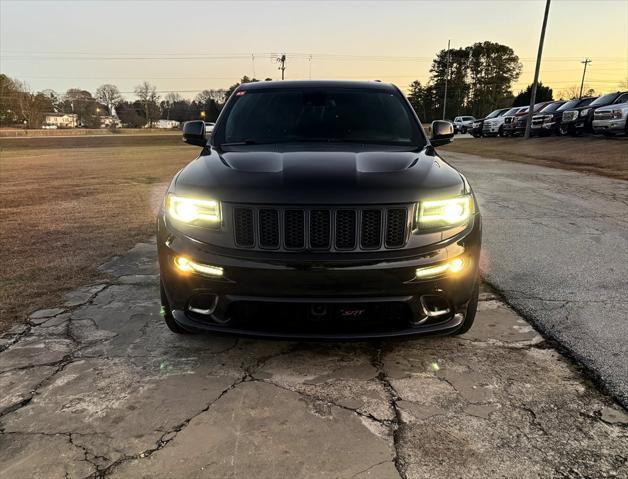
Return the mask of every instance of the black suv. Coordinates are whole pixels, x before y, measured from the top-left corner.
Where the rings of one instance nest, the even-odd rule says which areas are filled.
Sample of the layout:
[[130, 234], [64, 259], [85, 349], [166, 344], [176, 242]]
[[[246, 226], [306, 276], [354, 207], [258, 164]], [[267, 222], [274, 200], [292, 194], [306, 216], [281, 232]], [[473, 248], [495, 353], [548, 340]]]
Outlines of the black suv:
[[541, 111], [533, 116], [531, 130], [531, 134], [542, 136], [554, 134], [558, 135], [561, 131], [560, 128], [563, 112], [581, 106], [585, 106], [591, 103], [596, 97], [586, 97], [579, 99], [575, 99], [564, 102], [559, 101], [549, 105]]
[[413, 109], [397, 87], [377, 82], [282, 81], [250, 83], [240, 86], [229, 98], [208, 140], [202, 120], [184, 124], [184, 142], [202, 147], [200, 155], [177, 174], [169, 187], [158, 218], [158, 243], [163, 314], [169, 328], [176, 333], [206, 331], [292, 338], [366, 338], [434, 333], [463, 333], [471, 327], [477, 309], [481, 222], [475, 197], [466, 179], [436, 154], [434, 147], [450, 142], [454, 131], [450, 122], [434, 121], [431, 140], [427, 138]]
[[582, 133], [583, 131], [592, 132], [592, 123], [595, 110], [600, 107], [627, 102], [628, 100], [628, 92], [615, 92], [600, 96], [587, 105], [579, 105], [578, 107], [563, 111], [562, 119], [560, 128], [562, 134], [568, 134], [577, 135]]

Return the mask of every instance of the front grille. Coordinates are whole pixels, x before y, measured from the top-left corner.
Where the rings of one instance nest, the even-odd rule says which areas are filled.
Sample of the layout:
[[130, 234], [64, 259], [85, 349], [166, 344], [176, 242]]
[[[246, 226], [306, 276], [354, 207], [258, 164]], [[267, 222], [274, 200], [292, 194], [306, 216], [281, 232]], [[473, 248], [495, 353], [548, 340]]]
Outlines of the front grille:
[[603, 120], [612, 119], [613, 115], [611, 111], [595, 111], [594, 114], [594, 119], [597, 120]]
[[233, 222], [235, 243], [236, 247], [294, 251], [305, 250], [342, 251], [365, 250], [378, 250], [384, 248], [401, 248], [405, 245], [409, 229], [408, 220], [408, 206], [348, 208], [312, 207], [303, 208], [262, 206], [258, 207], [237, 205], [233, 208], [234, 216]]

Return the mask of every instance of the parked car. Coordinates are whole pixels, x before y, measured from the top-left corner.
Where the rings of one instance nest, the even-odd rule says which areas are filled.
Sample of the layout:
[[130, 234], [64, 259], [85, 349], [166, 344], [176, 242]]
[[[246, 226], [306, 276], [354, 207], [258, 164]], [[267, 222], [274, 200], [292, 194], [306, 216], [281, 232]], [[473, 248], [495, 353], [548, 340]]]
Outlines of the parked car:
[[509, 119], [509, 123], [515, 115], [527, 107], [513, 107], [508, 110], [503, 114], [493, 118], [485, 120], [483, 124], [483, 136], [489, 137], [490, 136], [504, 136], [504, 126], [506, 119]]
[[541, 136], [555, 134], [560, 134], [560, 127], [563, 111], [577, 107], [590, 104], [596, 97], [585, 97], [585, 98], [570, 100], [565, 102], [556, 109], [552, 109], [551, 105], [547, 107], [533, 117], [532, 130], [535, 134]]
[[439, 157], [435, 147], [449, 143], [455, 134], [451, 122], [433, 121], [431, 138], [427, 137], [413, 108], [396, 86], [371, 82], [307, 81], [272, 81], [241, 84], [223, 109], [209, 140], [202, 120], [185, 123], [183, 141], [202, 148], [199, 156], [175, 175], [158, 216], [158, 239], [162, 309], [167, 326], [175, 333], [207, 331], [296, 338], [366, 338], [437, 333], [460, 334], [472, 327], [478, 300], [481, 220], [473, 192], [463, 175]]
[[566, 103], [565, 101], [561, 100], [559, 101], [555, 101], [548, 104], [540, 110], [533, 116], [530, 131], [530, 136], [544, 136], [549, 134], [550, 132], [544, 129], [544, 122], [546, 119], [551, 120], [553, 117], [553, 113]]
[[598, 108], [611, 105], [624, 103], [628, 101], [628, 92], [614, 92], [599, 97], [586, 106], [580, 106], [563, 112], [561, 124], [561, 133], [566, 134], [578, 135], [585, 131], [593, 132], [592, 125], [594, 113]]
[[484, 121], [499, 117], [505, 114], [511, 108], [505, 108], [501, 109], [495, 110], [485, 117], [481, 119], [477, 119], [472, 123], [472, 127], [470, 133], [476, 138], [483, 136], [483, 129]]
[[213, 122], [205, 122], [205, 129], [206, 133], [212, 133], [215, 126], [215, 123]]
[[[524, 134], [526, 129], [529, 116], [529, 106], [525, 111], [519, 114], [515, 115], [515, 121], [512, 123], [513, 127], [511, 133], [512, 136], [522, 134]], [[544, 101], [546, 102], [535, 103], [533, 110], [533, 114], [540, 112], [544, 108], [552, 103], [552, 101]]]
[[511, 136], [514, 132], [517, 120], [521, 115], [527, 114], [528, 110], [529, 110], [529, 106], [524, 106], [519, 108], [516, 113], [507, 115], [504, 116], [504, 122], [502, 128], [502, 136]]
[[628, 101], [623, 103], [615, 104], [611, 106], [601, 107], [595, 110], [592, 125], [594, 133], [601, 133], [608, 136], [612, 136], [618, 133], [623, 133], [628, 137]]
[[474, 121], [475, 121], [475, 117], [471, 116], [459, 116], [454, 118], [453, 124], [454, 126], [454, 131], [457, 133], [463, 133], [461, 134], [467, 133], [467, 130], [471, 128]]

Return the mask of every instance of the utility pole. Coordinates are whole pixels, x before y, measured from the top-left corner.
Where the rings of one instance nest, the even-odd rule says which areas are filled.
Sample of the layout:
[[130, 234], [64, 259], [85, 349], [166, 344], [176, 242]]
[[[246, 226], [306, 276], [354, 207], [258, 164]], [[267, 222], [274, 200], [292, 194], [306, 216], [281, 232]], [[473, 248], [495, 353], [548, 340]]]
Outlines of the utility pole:
[[524, 138], [530, 138], [531, 125], [534, 112], [534, 105], [536, 101], [536, 95], [541, 62], [545, 34], [551, 0], [546, 0], [546, 4], [545, 9], [538, 50], [535, 71], [534, 80], [532, 86], [528, 116], [526, 124], [526, 128]]
[[588, 58], [584, 58], [586, 59], [580, 63], [584, 64], [584, 69], [582, 78], [581, 83], [579, 98], [582, 98], [583, 93], [583, 89], [586, 72], [588, 64], [592, 62], [592, 60]]
[[448, 80], [449, 74], [450, 52], [450, 40], [448, 40], [447, 55], [446, 69], [445, 78], [444, 99], [443, 100], [443, 115], [442, 119], [445, 120], [446, 112], [447, 96]]
[[286, 59], [286, 55], [284, 54], [283, 53], [280, 57], [276, 58], [276, 61], [282, 65], [277, 69], [281, 70], [281, 79], [284, 80], [285, 73], [284, 75], [284, 73], [286, 68], [285, 65]]
[[256, 75], [255, 72], [255, 56], [256, 55], [252, 54], [251, 55], [252, 65], [253, 77], [254, 79]]

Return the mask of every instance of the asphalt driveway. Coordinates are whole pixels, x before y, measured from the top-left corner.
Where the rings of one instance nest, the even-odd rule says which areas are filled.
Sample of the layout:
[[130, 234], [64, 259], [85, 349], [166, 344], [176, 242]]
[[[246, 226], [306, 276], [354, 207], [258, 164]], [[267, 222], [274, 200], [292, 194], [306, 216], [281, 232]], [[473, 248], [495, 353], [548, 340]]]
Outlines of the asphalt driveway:
[[482, 269], [485, 279], [500, 291], [509, 304], [531, 321], [545, 335], [556, 340], [576, 359], [587, 367], [624, 406], [628, 408], [628, 182], [592, 175], [443, 151], [444, 157], [467, 175], [479, 199], [484, 220]]
[[527, 324], [490, 291], [483, 291], [475, 327], [463, 337], [370, 343], [305, 343], [266, 341], [216, 336], [175, 336], [168, 331], [159, 315], [155, 244], [145, 243], [102, 266], [112, 276], [109, 283], [88, 285], [69, 294], [64, 307], [36, 312], [27, 325], [15, 328], [0, 338], [0, 478], [71, 478], [94, 477], [154, 478], [357, 478], [628, 477], [628, 417], [620, 406], [602, 394]]

